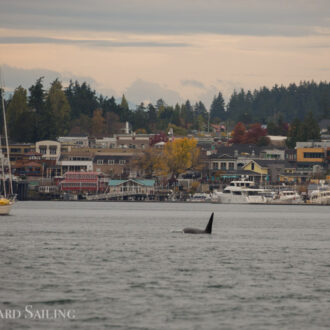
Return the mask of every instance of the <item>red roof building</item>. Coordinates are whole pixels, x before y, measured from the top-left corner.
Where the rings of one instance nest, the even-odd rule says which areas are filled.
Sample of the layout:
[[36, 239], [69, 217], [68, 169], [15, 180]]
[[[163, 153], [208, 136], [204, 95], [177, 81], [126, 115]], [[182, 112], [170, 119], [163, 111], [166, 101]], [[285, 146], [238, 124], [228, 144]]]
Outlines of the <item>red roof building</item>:
[[94, 193], [103, 192], [107, 189], [107, 184], [104, 179], [104, 175], [100, 172], [86, 172], [80, 171], [82, 172], [66, 172], [64, 175], [64, 180], [60, 182], [60, 190], [64, 192], [73, 192], [90, 193]]

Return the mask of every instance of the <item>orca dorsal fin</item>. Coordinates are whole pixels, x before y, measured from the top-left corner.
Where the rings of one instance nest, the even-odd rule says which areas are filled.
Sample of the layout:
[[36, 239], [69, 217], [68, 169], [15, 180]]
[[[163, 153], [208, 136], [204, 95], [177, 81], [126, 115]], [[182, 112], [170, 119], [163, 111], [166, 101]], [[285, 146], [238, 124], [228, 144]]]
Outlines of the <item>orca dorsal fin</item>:
[[212, 212], [211, 216], [207, 225], [205, 229], [205, 232], [211, 234], [212, 232], [212, 226], [213, 222], [214, 212]]

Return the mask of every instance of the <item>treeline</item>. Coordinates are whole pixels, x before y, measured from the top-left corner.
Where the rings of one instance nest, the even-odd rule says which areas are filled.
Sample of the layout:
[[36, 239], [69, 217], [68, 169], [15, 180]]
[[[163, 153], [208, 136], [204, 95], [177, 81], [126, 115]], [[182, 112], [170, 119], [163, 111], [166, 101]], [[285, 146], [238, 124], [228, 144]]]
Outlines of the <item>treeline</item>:
[[266, 86], [252, 92], [243, 90], [233, 93], [227, 106], [227, 111], [223, 114], [225, 119], [229, 119], [235, 122], [251, 123], [258, 122], [265, 124], [277, 121], [280, 117], [283, 121], [291, 123], [295, 119], [303, 120], [308, 113], [312, 112], [314, 116], [317, 120], [330, 118], [330, 83], [324, 82], [317, 83], [313, 82], [301, 82], [299, 85], [291, 84], [287, 87], [276, 85], [270, 90]]
[[33, 142], [45, 139], [54, 139], [62, 135], [86, 135], [98, 137], [107, 136], [120, 132], [124, 122], [129, 120], [134, 131], [145, 133], [167, 132], [171, 127], [176, 135], [185, 135], [194, 130], [198, 131], [206, 130], [210, 123], [217, 124], [224, 121], [233, 125], [239, 122], [247, 124], [259, 122], [268, 125], [273, 134], [282, 134], [288, 131], [287, 123], [296, 120], [302, 121], [311, 111], [316, 119], [330, 118], [330, 83], [325, 83], [304, 82], [299, 85], [292, 84], [287, 87], [274, 86], [271, 90], [265, 87], [253, 92], [242, 90], [238, 92], [234, 91], [227, 106], [220, 91], [215, 97], [208, 112], [204, 104], [200, 101], [193, 104], [188, 100], [183, 104], [168, 105], [161, 99], [154, 104], [146, 104], [142, 103], [135, 109], [130, 109], [124, 94], [119, 105], [113, 97], [109, 98], [97, 94], [87, 83], [71, 82], [65, 89], [59, 80], [55, 80], [46, 92], [42, 76], [27, 90], [21, 87], [17, 87], [10, 99], [6, 100], [7, 118], [10, 140], [17, 142]]
[[203, 103], [199, 102], [192, 106], [188, 100], [183, 105], [169, 106], [161, 98], [155, 105], [142, 103], [135, 109], [130, 109], [127, 100], [123, 94], [121, 103], [117, 104], [114, 97], [109, 98], [97, 94], [87, 83], [71, 82], [68, 87], [64, 88], [59, 80], [55, 80], [47, 92], [43, 87], [43, 78], [40, 78], [27, 90], [20, 86], [16, 88], [10, 99], [6, 101], [7, 124], [11, 141], [16, 142], [33, 142], [46, 139], [55, 139], [59, 136], [72, 135], [87, 135], [97, 137], [107, 136], [120, 132], [124, 122], [130, 122], [134, 131], [142, 133], [154, 133], [162, 131], [167, 132], [171, 127], [176, 135], [185, 135], [192, 130], [204, 130], [208, 122], [208, 113]]

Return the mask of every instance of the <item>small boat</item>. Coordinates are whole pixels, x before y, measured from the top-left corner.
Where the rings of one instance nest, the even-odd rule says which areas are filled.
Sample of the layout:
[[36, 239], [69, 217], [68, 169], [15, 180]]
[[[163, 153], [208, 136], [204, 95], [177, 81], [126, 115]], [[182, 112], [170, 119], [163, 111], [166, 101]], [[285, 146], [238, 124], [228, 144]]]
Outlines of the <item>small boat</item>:
[[330, 190], [315, 190], [313, 191], [312, 191], [309, 202], [309, 204], [324, 205], [330, 205]]
[[202, 193], [195, 193], [195, 194], [191, 196], [192, 197], [186, 200], [189, 202], [199, 202], [197, 203], [204, 202], [209, 202], [211, 201], [211, 197], [210, 194]]
[[273, 200], [271, 200], [271, 204], [302, 204], [304, 203], [303, 199], [299, 194], [297, 191], [293, 190], [281, 190], [283, 191], [279, 191], [277, 195], [275, 195]]
[[7, 215], [9, 214], [14, 203], [12, 200], [5, 198], [0, 198], [0, 215]]

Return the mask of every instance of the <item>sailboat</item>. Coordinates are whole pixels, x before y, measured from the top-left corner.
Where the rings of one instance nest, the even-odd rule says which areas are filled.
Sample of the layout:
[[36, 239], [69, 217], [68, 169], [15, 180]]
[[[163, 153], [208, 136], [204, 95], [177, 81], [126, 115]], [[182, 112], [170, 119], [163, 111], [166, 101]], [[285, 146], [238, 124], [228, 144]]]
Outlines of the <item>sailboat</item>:
[[10, 155], [9, 150], [8, 138], [7, 129], [6, 116], [4, 99], [3, 88], [1, 88], [2, 109], [3, 113], [4, 127], [4, 131], [6, 143], [7, 157], [8, 172], [9, 182], [9, 191], [7, 196], [6, 182], [5, 169], [5, 158], [2, 154], [2, 149], [0, 154], [1, 160], [1, 166], [3, 182], [3, 190], [2, 194], [3, 194], [0, 198], [0, 215], [9, 215], [10, 212], [15, 202], [16, 197], [13, 193], [13, 189], [11, 171]]

